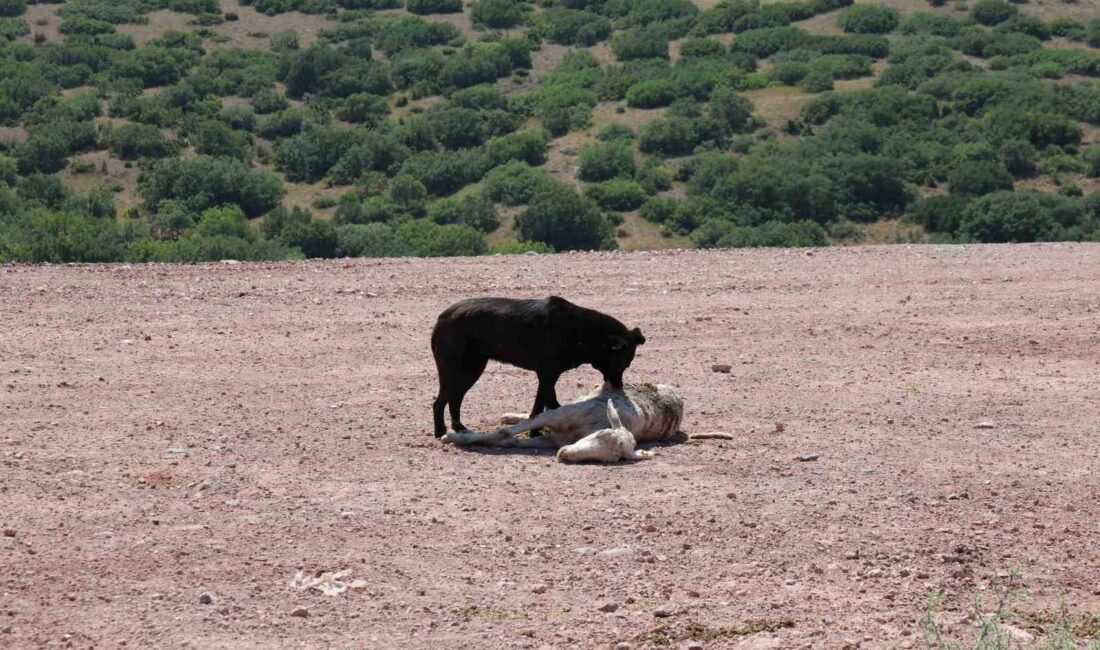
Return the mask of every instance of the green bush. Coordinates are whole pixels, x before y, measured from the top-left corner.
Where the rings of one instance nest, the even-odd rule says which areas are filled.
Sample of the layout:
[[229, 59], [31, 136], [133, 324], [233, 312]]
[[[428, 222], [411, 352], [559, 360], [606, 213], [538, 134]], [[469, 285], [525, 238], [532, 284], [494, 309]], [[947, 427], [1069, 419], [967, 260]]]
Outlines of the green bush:
[[492, 169], [486, 176], [483, 185], [489, 197], [493, 200], [510, 206], [523, 205], [528, 203], [535, 192], [544, 185], [552, 182], [546, 173], [523, 162], [513, 161]]
[[858, 4], [849, 7], [840, 12], [838, 24], [846, 33], [869, 34], [883, 34], [894, 30], [900, 22], [900, 14], [895, 8], [884, 5]]
[[427, 219], [417, 219], [402, 224], [396, 231], [397, 240], [413, 255], [422, 257], [463, 256], [485, 255], [488, 251], [488, 245], [484, 235], [470, 227], [462, 225], [439, 225]]
[[368, 93], [358, 93], [345, 98], [341, 107], [336, 110], [337, 116], [344, 121], [372, 126], [376, 125], [385, 119], [389, 113], [389, 106], [386, 98]]
[[958, 36], [963, 27], [968, 24], [966, 20], [946, 14], [927, 12], [916, 12], [911, 14], [901, 23], [900, 30], [902, 34], [912, 35], [919, 34], [927, 34], [949, 38]]
[[346, 132], [340, 129], [324, 126], [311, 126], [294, 135], [281, 140], [275, 146], [275, 161], [289, 180], [300, 182], [312, 182], [321, 179], [337, 164], [352, 145]]
[[641, 207], [640, 214], [646, 220], [654, 223], [661, 224], [671, 221], [679, 209], [680, 201], [672, 197], [660, 196], [653, 196], [647, 200], [645, 204]]
[[1091, 47], [1100, 48], [1100, 16], [1092, 19], [1087, 23], [1086, 30], [1086, 41]]
[[692, 38], [683, 42], [680, 49], [680, 55], [681, 59], [718, 57], [723, 57], [726, 53], [726, 48], [718, 41], [706, 38]]
[[1004, 0], [978, 0], [971, 6], [970, 13], [971, 17], [977, 22], [983, 25], [992, 26], [1009, 19], [1018, 14], [1018, 9]]
[[521, 161], [534, 166], [543, 164], [546, 160], [547, 150], [549, 139], [548, 134], [545, 130], [536, 128], [517, 132], [490, 140], [486, 146], [486, 150], [490, 167], [496, 167], [511, 161]]
[[[1094, 145], [1084, 152], [1083, 157], [1086, 167], [1086, 172], [1090, 178], [1100, 178], [1100, 146]], [[1, 170], [3, 165], [0, 165]], [[3, 173], [0, 173], [1, 178]]]
[[672, 175], [661, 165], [661, 161], [656, 158], [647, 158], [635, 174], [635, 179], [643, 188], [647, 194], [651, 195], [661, 191], [669, 190], [672, 186]]
[[495, 29], [504, 29], [516, 26], [522, 21], [524, 16], [523, 5], [517, 0], [479, 0], [472, 5], [471, 16], [474, 23]]
[[224, 123], [216, 120], [204, 120], [197, 125], [193, 139], [196, 152], [203, 155], [228, 157], [246, 161], [251, 158], [251, 145], [249, 135], [245, 132], [234, 130]]
[[958, 230], [961, 223], [963, 214], [970, 201], [969, 197], [953, 195], [942, 195], [925, 198], [910, 204], [906, 216], [908, 221], [920, 224], [928, 232], [953, 234]]
[[553, 7], [537, 14], [536, 25], [536, 33], [555, 43], [566, 45], [590, 46], [607, 39], [613, 30], [611, 23], [606, 17], [587, 11]]
[[643, 125], [639, 132], [639, 147], [642, 152], [673, 156], [691, 153], [694, 149], [698, 141], [693, 121], [687, 118], [672, 118], [668, 119], [658, 118]]
[[833, 90], [834, 86], [833, 79], [833, 75], [823, 70], [810, 70], [802, 80], [801, 86], [806, 92], [813, 93], [818, 93]]
[[797, 85], [806, 75], [809, 71], [809, 66], [800, 62], [787, 61], [776, 63], [768, 73], [770, 79], [783, 85]]
[[754, 108], [751, 101], [736, 92], [732, 88], [725, 86], [720, 86], [711, 94], [709, 104], [709, 115], [718, 122], [727, 133], [738, 133], [748, 130], [751, 124], [752, 113]]
[[963, 234], [977, 241], [994, 243], [1043, 241], [1067, 238], [1068, 229], [1081, 226], [1085, 218], [1084, 211], [1079, 200], [1035, 192], [1019, 192], [1003, 191], [989, 194], [974, 200], [964, 212], [960, 228]]
[[626, 145], [618, 143], [597, 144], [582, 151], [579, 157], [578, 179], [588, 182], [597, 182], [604, 181], [619, 177], [632, 178], [635, 171], [635, 164], [633, 151]]
[[949, 191], [954, 195], [973, 196], [979, 196], [1002, 190], [1011, 190], [1013, 186], [1013, 180], [1012, 176], [1000, 161], [970, 161], [956, 167], [948, 176]]
[[618, 179], [613, 179], [599, 183], [592, 183], [586, 186], [584, 193], [586, 197], [592, 200], [604, 210], [629, 211], [637, 209], [645, 202], [647, 195], [642, 186], [632, 180]]
[[176, 199], [192, 212], [197, 213], [213, 206], [235, 203], [249, 217], [260, 216], [275, 207], [283, 196], [283, 186], [277, 175], [263, 170], [252, 169], [239, 160], [203, 156], [181, 159], [167, 158], [154, 161], [139, 179], [139, 191], [151, 212], [156, 212], [162, 201]]
[[26, 0], [0, 0], [0, 17], [15, 17], [20, 16], [25, 12], [26, 6]]
[[517, 216], [517, 232], [523, 240], [541, 242], [560, 250], [588, 250], [613, 248], [615, 243], [612, 225], [604, 218], [595, 204], [580, 197], [569, 187], [557, 182], [542, 184], [532, 195], [527, 210]]
[[347, 257], [400, 257], [408, 254], [408, 248], [399, 241], [392, 227], [382, 223], [370, 223], [366, 224], [349, 224], [336, 227], [337, 241], [337, 255]]
[[124, 123], [110, 130], [108, 137], [108, 146], [112, 154], [123, 160], [131, 160], [143, 157], [159, 158], [170, 154], [173, 148], [165, 138], [160, 129], [154, 126], [145, 124]]
[[620, 61], [656, 58], [665, 59], [669, 58], [667, 37], [657, 31], [637, 29], [624, 31], [615, 36], [611, 42], [612, 51]]
[[667, 80], [659, 79], [642, 80], [631, 86], [627, 92], [626, 97], [627, 105], [632, 107], [645, 109], [662, 107], [670, 104], [676, 97], [674, 90]]
[[410, 13], [422, 15], [431, 14], [437, 14], [458, 13], [462, 11], [462, 0], [406, 0], [406, 8]]
[[485, 233], [490, 233], [496, 230], [500, 224], [494, 204], [487, 194], [479, 192], [472, 192], [461, 195], [438, 200], [428, 207], [428, 218], [439, 225], [456, 224], [465, 225]]
[[257, 114], [268, 114], [283, 110], [290, 106], [289, 101], [273, 89], [268, 88], [261, 90], [252, 96], [250, 103]]
[[298, 248], [307, 259], [314, 258], [332, 258], [337, 256], [338, 238], [336, 227], [329, 221], [311, 220], [304, 223], [298, 222], [288, 224], [279, 235], [278, 241], [284, 246]]
[[823, 226], [810, 221], [787, 223], [775, 221], [766, 222], [758, 226], [739, 226], [729, 222], [712, 220], [705, 223], [691, 234], [696, 245], [703, 248], [768, 247], [812, 247], [828, 245], [827, 236]]
[[596, 139], [601, 142], [610, 143], [618, 142], [623, 143], [628, 143], [634, 139], [634, 132], [629, 126], [619, 123], [609, 123], [600, 129], [596, 135]]
[[1021, 140], [1009, 140], [1001, 144], [1000, 151], [1000, 158], [1006, 169], [1014, 176], [1018, 178], [1032, 176], [1037, 171], [1035, 162], [1038, 157], [1036, 149], [1028, 142]]

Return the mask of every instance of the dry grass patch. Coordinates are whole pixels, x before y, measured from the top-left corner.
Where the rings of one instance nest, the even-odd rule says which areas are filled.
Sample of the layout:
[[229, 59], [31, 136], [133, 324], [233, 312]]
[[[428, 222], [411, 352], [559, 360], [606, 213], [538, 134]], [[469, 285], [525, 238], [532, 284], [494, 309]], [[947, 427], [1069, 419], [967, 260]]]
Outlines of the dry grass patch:
[[[48, 42], [59, 43], [64, 39], [59, 31], [60, 21], [57, 4], [28, 4], [23, 17], [30, 28], [30, 33], [21, 39], [27, 42], [33, 42], [35, 34], [42, 34]], [[42, 20], [46, 21], [45, 25], [36, 24]]]
[[690, 238], [676, 234], [666, 237], [661, 234], [660, 226], [645, 220], [636, 212], [623, 213], [624, 222], [616, 228], [620, 234], [616, 238], [620, 249], [630, 251], [639, 250], [680, 249], [694, 248]]
[[21, 126], [0, 126], [0, 142], [14, 142], [18, 143], [25, 142], [29, 136], [25, 128]]
[[751, 101], [754, 107], [754, 112], [765, 118], [768, 127], [779, 131], [788, 120], [798, 120], [802, 106], [815, 95], [807, 92], [798, 87], [780, 86], [762, 89], [746, 91], [742, 94]]
[[[138, 178], [140, 171], [135, 163], [128, 167], [123, 161], [111, 156], [108, 151], [95, 151], [73, 156], [70, 165], [58, 174], [64, 184], [77, 193], [86, 193], [97, 187], [104, 185], [117, 189], [115, 196], [116, 211], [121, 215], [134, 206], [141, 206], [142, 200], [138, 192]], [[86, 168], [91, 171], [77, 174], [76, 169]]]

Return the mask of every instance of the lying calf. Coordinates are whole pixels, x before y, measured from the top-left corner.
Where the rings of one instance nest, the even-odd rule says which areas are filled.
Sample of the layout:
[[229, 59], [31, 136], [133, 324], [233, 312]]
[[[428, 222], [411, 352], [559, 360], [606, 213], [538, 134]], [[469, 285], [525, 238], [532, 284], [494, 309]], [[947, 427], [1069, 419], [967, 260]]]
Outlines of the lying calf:
[[[532, 448], [559, 448], [557, 459], [563, 462], [598, 461], [613, 462], [626, 458], [641, 458], [647, 454], [635, 450], [636, 443], [663, 440], [678, 432], [683, 417], [683, 400], [672, 386], [626, 383], [621, 390], [605, 383], [601, 388], [578, 401], [540, 414], [534, 417], [491, 433], [453, 432], [443, 437], [444, 441], [460, 445], [484, 445]], [[539, 428], [548, 428], [549, 433], [539, 437], [519, 438], [519, 434]]]

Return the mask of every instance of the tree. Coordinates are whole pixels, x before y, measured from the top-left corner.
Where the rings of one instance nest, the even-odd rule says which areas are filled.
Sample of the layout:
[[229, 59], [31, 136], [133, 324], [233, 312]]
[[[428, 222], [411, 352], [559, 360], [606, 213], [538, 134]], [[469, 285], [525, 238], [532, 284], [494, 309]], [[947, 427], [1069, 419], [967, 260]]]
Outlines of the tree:
[[588, 250], [614, 248], [613, 227], [603, 216], [595, 204], [578, 196], [571, 188], [556, 182], [542, 185], [532, 196], [527, 210], [517, 217], [518, 232], [523, 240], [542, 242], [560, 250]]

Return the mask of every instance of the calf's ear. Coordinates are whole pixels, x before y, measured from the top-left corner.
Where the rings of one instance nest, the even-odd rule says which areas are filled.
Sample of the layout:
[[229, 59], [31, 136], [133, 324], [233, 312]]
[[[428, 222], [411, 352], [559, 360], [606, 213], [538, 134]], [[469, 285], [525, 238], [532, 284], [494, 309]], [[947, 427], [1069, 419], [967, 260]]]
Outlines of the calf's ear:
[[627, 345], [627, 341], [621, 337], [617, 336], [611, 336], [608, 342], [608, 348], [613, 351], [619, 351], [624, 349]]
[[633, 338], [636, 345], [641, 345], [645, 343], [646, 339], [639, 328], [636, 327], [631, 330], [631, 334]]

